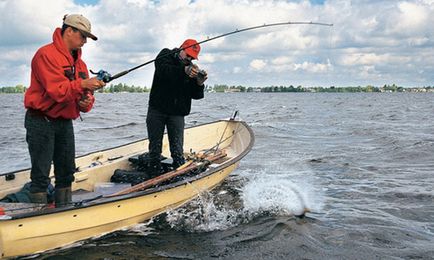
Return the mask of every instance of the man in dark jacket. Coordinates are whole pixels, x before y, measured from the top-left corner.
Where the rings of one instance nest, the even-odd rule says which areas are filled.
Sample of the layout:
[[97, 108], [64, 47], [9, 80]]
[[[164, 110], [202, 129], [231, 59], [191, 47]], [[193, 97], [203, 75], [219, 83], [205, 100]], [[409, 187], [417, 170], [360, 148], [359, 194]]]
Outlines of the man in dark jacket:
[[83, 15], [73, 14], [64, 17], [62, 28], [57, 28], [53, 34], [53, 42], [40, 48], [33, 57], [31, 65], [31, 84], [24, 97], [24, 104], [27, 110], [25, 118], [26, 137], [32, 165], [31, 172], [30, 197], [33, 203], [47, 203], [47, 188], [51, 181], [49, 177], [52, 161], [54, 165], [55, 185], [55, 199], [56, 207], [62, 207], [71, 202], [71, 184], [74, 180], [75, 164], [75, 149], [73, 125], [72, 120], [78, 118], [81, 112], [91, 111], [94, 101], [93, 91], [104, 86], [104, 82], [99, 80], [95, 77], [89, 78], [87, 67], [81, 58], [81, 48], [87, 41], [87, 37], [97, 41], [97, 37], [92, 34], [90, 22]]
[[173, 167], [176, 168], [185, 163], [183, 155], [184, 125], [184, 117], [190, 113], [192, 99], [202, 99], [204, 96], [204, 83], [207, 78], [206, 72], [200, 70], [196, 65], [192, 63], [192, 59], [197, 59], [200, 51], [200, 47], [194, 39], [187, 39], [179, 48], [183, 50], [175, 49], [171, 50], [166, 48], [161, 51], [158, 55], [155, 62], [155, 71], [150, 96], [147, 117], [147, 127], [149, 142], [149, 155], [151, 163], [151, 175], [157, 175], [161, 173], [161, 169], [160, 158], [162, 150], [162, 141], [165, 127], [167, 127], [170, 151], [173, 162]]

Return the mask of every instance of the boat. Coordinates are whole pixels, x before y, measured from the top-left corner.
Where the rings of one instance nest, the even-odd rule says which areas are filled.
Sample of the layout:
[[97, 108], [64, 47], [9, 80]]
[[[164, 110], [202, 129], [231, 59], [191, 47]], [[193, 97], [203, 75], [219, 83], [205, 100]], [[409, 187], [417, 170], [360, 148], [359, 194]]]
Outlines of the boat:
[[[0, 257], [5, 258], [32, 255], [61, 248], [76, 242], [99, 236], [138, 224], [166, 211], [177, 208], [196, 197], [202, 192], [211, 190], [218, 185], [239, 165], [240, 161], [252, 148], [254, 141], [254, 133], [246, 122], [230, 118], [186, 128], [184, 133], [184, 150], [197, 155], [184, 165], [161, 176], [133, 186], [129, 184], [113, 184], [110, 180], [116, 170], [132, 170], [131, 158], [136, 158], [148, 150], [148, 139], [143, 139], [120, 146], [90, 153], [76, 158], [77, 169], [72, 187], [72, 203], [65, 207], [57, 208], [39, 204], [27, 203], [0, 203]], [[30, 169], [0, 174], [0, 198], [20, 191], [30, 179]], [[167, 134], [163, 139], [163, 156], [170, 156]], [[201, 169], [201, 171], [194, 171], [184, 176], [183, 169]], [[108, 193], [102, 187], [109, 186]], [[54, 179], [52, 171], [49, 175]]]

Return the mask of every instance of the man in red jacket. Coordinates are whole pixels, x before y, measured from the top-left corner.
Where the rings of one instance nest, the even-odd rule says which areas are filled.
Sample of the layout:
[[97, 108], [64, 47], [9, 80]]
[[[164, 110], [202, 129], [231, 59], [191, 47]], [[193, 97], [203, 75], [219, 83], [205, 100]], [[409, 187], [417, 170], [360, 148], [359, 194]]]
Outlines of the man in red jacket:
[[56, 207], [62, 207], [71, 202], [71, 184], [74, 180], [75, 164], [75, 146], [73, 126], [72, 120], [78, 118], [81, 112], [86, 112], [90, 111], [95, 100], [93, 95], [93, 91], [102, 87], [106, 84], [95, 77], [89, 78], [87, 67], [81, 58], [81, 48], [87, 41], [87, 37], [97, 41], [97, 37], [92, 34], [90, 21], [81, 15], [73, 14], [64, 16], [62, 28], [57, 28], [53, 34], [53, 42], [40, 48], [33, 57], [31, 65], [31, 83], [29, 89], [25, 92], [24, 104], [27, 109], [25, 119], [26, 137], [32, 165], [31, 172], [30, 199], [35, 203], [47, 203], [47, 188], [50, 183], [49, 173], [53, 161], [55, 180], [55, 201]]

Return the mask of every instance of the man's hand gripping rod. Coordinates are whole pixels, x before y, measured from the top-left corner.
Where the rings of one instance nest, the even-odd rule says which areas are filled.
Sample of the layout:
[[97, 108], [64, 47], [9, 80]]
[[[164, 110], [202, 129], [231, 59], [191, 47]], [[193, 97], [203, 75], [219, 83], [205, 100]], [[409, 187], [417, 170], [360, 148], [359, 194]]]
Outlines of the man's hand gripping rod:
[[111, 74], [106, 71], [102, 70], [100, 70], [96, 73], [91, 70], [90, 71], [92, 74], [97, 75], [97, 79], [102, 81], [106, 83], [110, 82], [112, 79], [112, 78]]

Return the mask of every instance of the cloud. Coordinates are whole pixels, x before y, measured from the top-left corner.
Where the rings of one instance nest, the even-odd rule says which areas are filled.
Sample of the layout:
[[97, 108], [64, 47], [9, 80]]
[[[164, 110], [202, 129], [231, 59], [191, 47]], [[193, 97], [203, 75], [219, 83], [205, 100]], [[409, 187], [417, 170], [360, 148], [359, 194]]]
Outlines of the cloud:
[[[54, 28], [60, 26], [63, 15], [67, 13], [82, 13], [92, 21], [92, 31], [100, 38], [96, 42], [89, 40], [83, 50], [83, 57], [89, 67], [95, 70], [104, 69], [114, 74], [153, 59], [161, 49], [178, 47], [185, 38], [194, 38], [199, 41], [247, 27], [286, 21], [308, 21], [334, 23], [333, 27], [306, 25], [288, 25], [264, 28], [238, 33], [203, 44], [198, 65], [209, 72], [208, 84], [271, 85], [327, 84], [340, 85], [359, 85], [393, 83], [413, 86], [416, 78], [419, 85], [431, 85], [434, 80], [433, 48], [434, 44], [434, 33], [431, 27], [434, 22], [434, 0], [409, 0], [405, 1], [371, 0], [350, 1], [334, 0], [315, 2], [306, 1], [214, 0], [163, 0], [159, 1], [143, 0], [101, 0], [95, 4], [78, 4], [71, 0], [49, 0], [36, 2], [31, 0], [0, 0], [0, 34], [0, 85], [29, 84], [30, 62], [37, 49], [50, 42]], [[121, 78], [116, 81], [137, 85], [151, 85], [154, 66], [150, 64]]]
[[344, 65], [348, 66], [363, 65], [368, 65], [381, 63], [385, 63], [389, 61], [391, 61], [391, 59], [390, 55], [386, 54], [378, 55], [374, 53], [368, 52], [370, 53], [350, 53], [342, 57], [341, 63]]
[[243, 71], [241, 67], [235, 66], [237, 67], [234, 67], [232, 71], [234, 74], [238, 74], [242, 72]]
[[275, 58], [271, 61], [271, 64], [276, 65], [276, 66], [288, 64], [293, 62], [293, 58], [289, 56], [279, 56]]
[[256, 71], [259, 71], [266, 67], [267, 65], [266, 61], [258, 59], [257, 59], [250, 61], [250, 68], [251, 68]]
[[398, 31], [404, 30], [405, 31], [410, 31], [419, 30], [424, 28], [423, 26], [428, 22], [429, 14], [430, 10], [426, 8], [422, 5], [417, 3], [404, 2], [400, 2], [397, 6], [399, 11], [395, 28]]
[[331, 64], [329, 63], [324, 64], [320, 63], [316, 63], [306, 62], [306, 61], [300, 64], [294, 64], [294, 70], [301, 70], [313, 73], [319, 73], [326, 72], [331, 69]]

